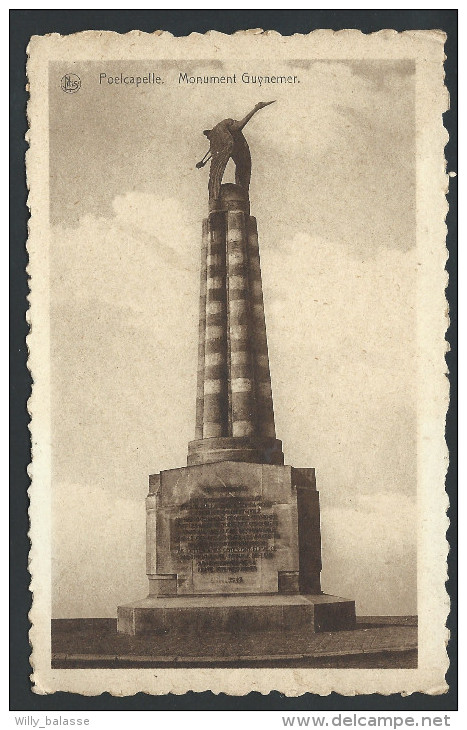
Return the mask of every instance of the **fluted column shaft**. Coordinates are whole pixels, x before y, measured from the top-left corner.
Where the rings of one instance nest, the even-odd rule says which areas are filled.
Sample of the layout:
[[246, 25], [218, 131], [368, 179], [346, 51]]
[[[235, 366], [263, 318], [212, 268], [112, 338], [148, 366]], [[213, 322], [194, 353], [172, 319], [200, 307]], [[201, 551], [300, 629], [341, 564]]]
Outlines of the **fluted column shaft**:
[[249, 215], [248, 222], [249, 287], [250, 293], [251, 339], [255, 378], [256, 396], [257, 430], [259, 435], [275, 438], [275, 429], [273, 403], [270, 374], [262, 285], [258, 239], [256, 219]]
[[227, 323], [226, 300], [226, 261], [225, 238], [225, 215], [221, 212], [213, 212], [210, 216], [208, 228], [206, 298], [205, 356], [204, 371], [203, 439], [228, 435], [228, 382], [227, 359]]
[[206, 218], [203, 222], [201, 254], [200, 277], [199, 327], [198, 350], [197, 392], [196, 407], [196, 420], [195, 439], [203, 439], [204, 401], [205, 354], [206, 317], [207, 265], [208, 235], [208, 222]]
[[266, 463], [283, 463], [281, 443], [275, 437], [273, 405], [271, 389], [256, 220], [249, 215], [249, 202], [244, 190], [238, 185], [222, 185], [220, 199], [212, 202], [209, 217], [203, 222], [203, 235], [201, 269], [196, 427], [195, 441], [189, 443], [188, 464], [195, 464], [223, 460], [233, 460]]
[[248, 269], [249, 267], [247, 247], [248, 243], [244, 213], [240, 211], [227, 211], [227, 295], [228, 311], [230, 410], [231, 435], [235, 437], [252, 436], [256, 431], [255, 384], [252, 358], [253, 350], [251, 335], [251, 312]]

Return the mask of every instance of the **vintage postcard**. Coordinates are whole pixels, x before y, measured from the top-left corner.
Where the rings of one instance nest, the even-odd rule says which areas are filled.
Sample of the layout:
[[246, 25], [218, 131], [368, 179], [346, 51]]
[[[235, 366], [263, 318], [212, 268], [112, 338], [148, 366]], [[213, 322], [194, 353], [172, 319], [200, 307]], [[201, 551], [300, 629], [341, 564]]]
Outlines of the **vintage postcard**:
[[290, 37], [254, 30], [228, 36], [216, 32], [179, 38], [162, 31], [153, 34], [98, 32], [32, 37], [28, 50], [28, 148], [30, 309], [29, 364], [34, 384], [30, 401], [32, 450], [30, 501], [32, 678], [35, 692], [130, 695], [212, 690], [237, 695], [278, 690], [286, 694], [446, 693], [448, 597], [446, 593], [447, 520], [445, 419], [449, 393], [445, 362], [447, 317], [445, 131], [442, 115], [449, 105], [443, 72], [445, 34], [440, 31], [320, 31]]

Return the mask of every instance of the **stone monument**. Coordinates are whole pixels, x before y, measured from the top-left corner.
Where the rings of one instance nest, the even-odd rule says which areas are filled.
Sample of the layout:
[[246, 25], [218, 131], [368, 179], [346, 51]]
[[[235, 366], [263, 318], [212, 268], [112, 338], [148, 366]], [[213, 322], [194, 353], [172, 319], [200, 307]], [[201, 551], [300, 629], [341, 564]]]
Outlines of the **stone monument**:
[[[313, 468], [295, 468], [284, 464], [281, 440], [276, 439], [267, 343], [256, 220], [250, 215], [249, 188], [251, 172], [250, 150], [241, 130], [257, 111], [272, 102], [258, 104], [241, 122], [228, 118], [204, 133], [210, 141], [210, 151], [196, 167], [202, 167], [211, 158], [209, 185], [209, 215], [203, 222], [201, 269], [196, 426], [195, 439], [188, 444], [187, 466], [151, 475], [146, 503], [148, 598], [118, 608], [118, 632], [134, 635], [147, 632], [217, 629], [251, 631], [300, 628], [319, 632], [355, 627], [355, 602], [322, 593], [320, 584], [321, 554], [319, 497]], [[235, 184], [221, 184], [230, 157], [236, 164]]]

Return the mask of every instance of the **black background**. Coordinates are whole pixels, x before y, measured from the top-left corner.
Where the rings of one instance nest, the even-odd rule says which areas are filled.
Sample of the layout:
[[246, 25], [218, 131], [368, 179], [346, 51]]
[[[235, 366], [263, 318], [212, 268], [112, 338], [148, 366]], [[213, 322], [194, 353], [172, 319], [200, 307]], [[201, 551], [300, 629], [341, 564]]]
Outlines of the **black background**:
[[441, 29], [447, 33], [445, 70], [451, 105], [443, 120], [451, 136], [445, 150], [448, 171], [457, 171], [457, 10], [107, 10], [23, 10], [10, 10], [10, 470], [10, 709], [18, 711], [103, 710], [280, 710], [284, 712], [299, 711], [405, 711], [430, 710], [439, 712], [457, 710], [457, 339], [457, 178], [452, 178], [448, 198], [450, 210], [447, 218], [449, 258], [447, 268], [450, 278], [447, 294], [449, 300], [451, 323], [447, 336], [451, 348], [445, 359], [450, 372], [451, 400], [446, 429], [446, 438], [450, 453], [447, 487], [451, 505], [449, 515], [451, 522], [448, 537], [450, 544], [448, 589], [452, 600], [452, 609], [448, 624], [451, 634], [449, 649], [451, 665], [446, 678], [451, 690], [442, 696], [410, 695], [344, 697], [334, 694], [324, 697], [306, 694], [298, 698], [288, 698], [275, 691], [266, 696], [253, 692], [244, 697], [189, 692], [181, 696], [152, 697], [141, 693], [127, 698], [111, 697], [108, 693], [92, 698], [60, 692], [48, 696], [37, 695], [31, 692], [28, 635], [29, 623], [27, 615], [31, 602], [27, 564], [29, 546], [28, 531], [27, 466], [30, 460], [30, 445], [26, 402], [30, 392], [31, 380], [26, 364], [27, 352], [25, 343], [28, 284], [25, 269], [27, 262], [26, 248], [28, 211], [26, 205], [27, 192], [24, 165], [27, 97], [25, 68], [27, 44], [30, 36], [55, 32], [65, 34], [86, 30], [110, 30], [122, 33], [137, 29], [148, 32], [163, 28], [176, 36], [212, 30], [228, 33], [250, 28], [277, 31], [284, 35], [309, 32], [318, 28], [334, 29], [358, 28], [366, 34], [387, 28], [400, 31], [414, 29]]

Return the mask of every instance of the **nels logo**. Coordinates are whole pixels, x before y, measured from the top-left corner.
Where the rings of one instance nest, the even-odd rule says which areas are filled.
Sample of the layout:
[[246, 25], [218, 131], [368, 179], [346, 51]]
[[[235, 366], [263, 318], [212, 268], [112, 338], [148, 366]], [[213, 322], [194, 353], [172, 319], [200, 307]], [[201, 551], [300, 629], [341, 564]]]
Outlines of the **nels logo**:
[[75, 93], [80, 89], [81, 85], [81, 81], [79, 76], [73, 73], [69, 73], [64, 75], [61, 80], [61, 88], [64, 92], [69, 93]]

